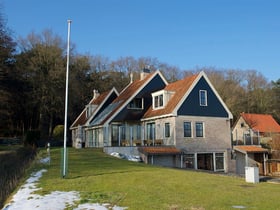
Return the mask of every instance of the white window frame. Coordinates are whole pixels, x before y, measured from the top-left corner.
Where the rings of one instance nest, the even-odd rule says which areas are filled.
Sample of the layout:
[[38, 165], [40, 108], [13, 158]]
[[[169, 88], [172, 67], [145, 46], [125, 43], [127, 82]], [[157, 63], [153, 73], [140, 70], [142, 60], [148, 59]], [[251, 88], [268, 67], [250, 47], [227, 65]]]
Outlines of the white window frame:
[[[166, 98], [164, 90], [160, 90], [162, 91], [158, 91], [154, 93], [152, 93], [153, 105], [153, 109], [161, 109], [165, 107], [166, 102]], [[160, 103], [161, 102], [163, 103]]]
[[[200, 121], [196, 122], [195, 123], [195, 137], [198, 138], [204, 138], [205, 136], [205, 126], [204, 122], [198, 122]], [[197, 128], [197, 124], [202, 124], [202, 136], [198, 136]]]
[[[192, 138], [193, 137], [193, 133], [192, 122], [190, 121], [184, 121], [183, 124], [183, 134], [184, 138]], [[189, 136], [185, 136], [185, 126], [184, 128], [185, 123], [190, 123], [190, 127], [191, 131], [190, 130], [191, 135]]]
[[[208, 90], [199, 90], [199, 100], [200, 106], [208, 106], [207, 91]], [[205, 96], [204, 101], [202, 97]]]
[[[164, 136], [165, 138], [169, 138], [171, 135], [170, 129], [171, 131], [170, 123], [168, 122], [166, 122], [164, 126], [165, 133]], [[167, 129], [168, 126], [168, 131]]]

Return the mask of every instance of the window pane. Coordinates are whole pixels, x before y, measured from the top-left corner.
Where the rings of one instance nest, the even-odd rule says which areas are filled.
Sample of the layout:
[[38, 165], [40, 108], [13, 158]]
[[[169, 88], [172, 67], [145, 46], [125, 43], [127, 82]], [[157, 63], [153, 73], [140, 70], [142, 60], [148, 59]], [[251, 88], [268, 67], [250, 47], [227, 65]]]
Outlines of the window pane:
[[194, 169], [195, 164], [194, 163], [195, 161], [194, 154], [186, 154], [188, 155], [184, 155], [184, 160], [185, 166], [186, 168], [190, 168]]
[[170, 137], [170, 123], [165, 123], [165, 137]]
[[139, 140], [141, 140], [141, 126], [139, 125], [137, 125], [137, 135], [136, 139]]
[[222, 153], [218, 153], [214, 154], [216, 155], [216, 170], [224, 170], [224, 154]]
[[163, 95], [160, 95], [159, 98], [159, 106], [163, 106]]
[[154, 134], [155, 130], [155, 124], [153, 123], [148, 123], [147, 126], [147, 139], [149, 140], [153, 140], [155, 136], [155, 132]]
[[196, 137], [203, 137], [203, 123], [201, 122], [197, 122], [196, 125]]
[[207, 91], [205, 90], [200, 90], [199, 92], [200, 102], [200, 106], [207, 106]]
[[184, 122], [184, 137], [191, 137], [192, 135], [191, 126], [191, 122]]
[[158, 102], [158, 96], [155, 96], [155, 101], [154, 101], [156, 109], [159, 105]]

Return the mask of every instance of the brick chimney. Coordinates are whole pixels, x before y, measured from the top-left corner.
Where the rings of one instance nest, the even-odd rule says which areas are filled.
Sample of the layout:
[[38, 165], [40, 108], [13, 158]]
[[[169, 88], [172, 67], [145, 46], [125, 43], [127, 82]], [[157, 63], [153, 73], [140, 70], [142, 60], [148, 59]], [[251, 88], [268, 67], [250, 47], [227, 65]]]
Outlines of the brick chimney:
[[99, 90], [94, 89], [93, 92], [93, 99], [95, 99], [100, 95], [98, 91]]
[[149, 66], [147, 67], [145, 67], [140, 74], [140, 80], [143, 80], [146, 76], [150, 74], [150, 71]]

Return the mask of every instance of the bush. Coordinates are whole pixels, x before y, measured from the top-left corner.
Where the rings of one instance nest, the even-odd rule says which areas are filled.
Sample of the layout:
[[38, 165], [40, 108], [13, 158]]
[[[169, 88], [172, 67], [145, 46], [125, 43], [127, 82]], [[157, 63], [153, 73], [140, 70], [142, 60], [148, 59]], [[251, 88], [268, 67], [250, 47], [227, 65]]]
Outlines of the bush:
[[64, 132], [64, 125], [58, 125], [54, 128], [53, 133], [53, 137], [55, 140], [59, 140], [61, 141], [63, 140]]

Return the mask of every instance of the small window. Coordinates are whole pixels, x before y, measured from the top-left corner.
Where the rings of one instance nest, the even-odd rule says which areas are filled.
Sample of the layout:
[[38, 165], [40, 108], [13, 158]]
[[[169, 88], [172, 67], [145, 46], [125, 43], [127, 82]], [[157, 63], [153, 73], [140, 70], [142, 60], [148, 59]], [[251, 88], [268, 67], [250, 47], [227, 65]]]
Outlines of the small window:
[[155, 108], [162, 107], [163, 107], [163, 95], [158, 95], [154, 97], [154, 106]]
[[165, 123], [165, 137], [170, 137], [170, 123]]
[[191, 122], [184, 122], [184, 137], [192, 137], [192, 133]]
[[203, 123], [201, 122], [196, 122], [196, 137], [204, 137], [204, 132]]
[[141, 98], [135, 98], [128, 104], [128, 108], [131, 109], [143, 109], [143, 99]]
[[200, 106], [207, 106], [207, 91], [205, 90], [200, 90], [199, 93]]

